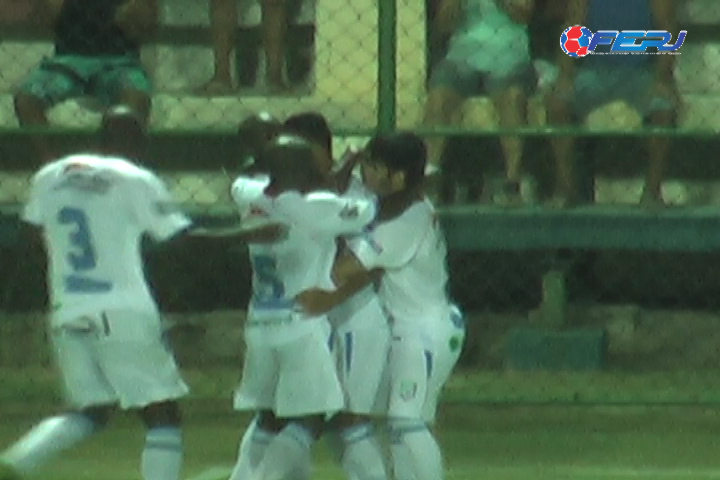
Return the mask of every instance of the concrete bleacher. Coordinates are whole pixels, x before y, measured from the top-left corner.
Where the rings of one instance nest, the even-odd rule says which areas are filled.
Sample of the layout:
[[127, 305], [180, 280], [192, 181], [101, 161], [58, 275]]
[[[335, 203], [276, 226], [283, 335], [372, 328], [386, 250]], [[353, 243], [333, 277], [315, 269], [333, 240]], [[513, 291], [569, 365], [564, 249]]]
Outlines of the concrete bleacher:
[[[377, 120], [377, 78], [378, 74], [377, 5], [376, 0], [353, 0], [351, 7], [334, 0], [317, 0], [315, 16], [315, 66], [308, 92], [295, 95], [266, 97], [256, 91], [242, 92], [237, 95], [211, 98], [191, 93], [210, 77], [212, 72], [212, 55], [208, 45], [174, 45], [166, 42], [150, 45], [144, 49], [143, 58], [154, 79], [156, 91], [151, 122], [154, 129], [160, 131], [174, 130], [207, 132], [232, 130], [240, 118], [251, 112], [266, 109], [281, 115], [308, 109], [317, 109], [326, 114], [336, 129], [344, 131], [364, 131], [374, 128]], [[691, 31], [678, 59], [676, 75], [685, 106], [680, 113], [680, 128], [720, 131], [720, 43], [693, 44]], [[397, 0], [398, 11], [397, 46], [397, 122], [400, 127], [418, 126], [424, 104], [426, 68], [425, 14], [423, 1]], [[11, 90], [41, 58], [52, 51], [49, 42], [3, 41], [0, 37], [0, 64], [4, 65], [0, 79], [0, 128], [16, 126], [11, 97]], [[170, 26], [208, 26], [208, 0], [174, 0], [163, 2], [163, 23]], [[589, 117], [588, 124], [591, 128], [625, 130], [639, 127], [641, 119], [624, 104], [613, 104], [599, 110]], [[96, 125], [99, 114], [71, 100], [51, 111], [51, 121], [61, 126], [82, 128]], [[468, 101], [460, 115], [464, 126], [474, 129], [494, 129], [496, 124], [494, 110], [486, 98], [476, 98]], [[689, 0], [682, 17], [695, 24], [720, 24], [720, 2], [713, 0]], [[0, 173], [0, 203], [22, 200], [28, 176], [26, 172]], [[541, 96], [535, 96], [530, 103], [529, 121], [534, 125], [543, 125], [546, 120]], [[210, 181], [195, 196], [196, 200], [212, 202], [221, 196]], [[623, 197], [614, 184], [609, 184], [599, 198], [632, 200], [634, 192]], [[677, 191], [677, 203], [683, 203], [692, 197], [686, 184], [668, 185], [668, 190]], [[633, 179], [627, 187], [628, 193], [637, 190], [637, 181]], [[355, 139], [337, 138], [338, 148]], [[187, 186], [182, 182], [176, 182], [180, 195]]]

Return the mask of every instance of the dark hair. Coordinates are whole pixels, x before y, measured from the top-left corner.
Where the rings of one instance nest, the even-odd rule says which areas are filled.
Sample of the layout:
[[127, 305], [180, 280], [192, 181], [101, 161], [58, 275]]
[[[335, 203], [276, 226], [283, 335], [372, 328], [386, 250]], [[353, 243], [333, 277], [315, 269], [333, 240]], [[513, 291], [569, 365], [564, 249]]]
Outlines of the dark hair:
[[286, 186], [305, 186], [311, 184], [318, 184], [324, 180], [315, 160], [315, 156], [310, 143], [302, 137], [282, 135], [271, 141], [261, 153], [257, 161], [267, 168], [272, 183]]
[[99, 131], [100, 143], [104, 151], [109, 154], [126, 156], [132, 159], [137, 160], [146, 146], [147, 140], [147, 135], [144, 122], [141, 118], [134, 110], [127, 106], [123, 105], [117, 105], [110, 108], [103, 114]]
[[288, 117], [283, 124], [282, 132], [296, 135], [305, 139], [310, 142], [317, 144], [325, 148], [332, 158], [332, 132], [328, 121], [323, 115], [317, 112], [303, 112]]
[[371, 139], [367, 146], [367, 152], [371, 161], [379, 163], [387, 167], [389, 171], [405, 173], [406, 188], [418, 187], [424, 179], [427, 160], [427, 151], [423, 139], [411, 132], [395, 132], [385, 134], [378, 134]]

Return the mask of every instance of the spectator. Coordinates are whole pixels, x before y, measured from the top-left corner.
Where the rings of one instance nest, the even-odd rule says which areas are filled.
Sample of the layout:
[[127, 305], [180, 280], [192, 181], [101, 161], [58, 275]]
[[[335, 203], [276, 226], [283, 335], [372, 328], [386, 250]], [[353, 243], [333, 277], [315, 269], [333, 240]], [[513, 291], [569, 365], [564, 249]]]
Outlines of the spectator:
[[[286, 43], [289, 23], [300, 11], [302, 0], [240, 0], [247, 2], [259, 1], [261, 9], [262, 44], [265, 57], [265, 83], [269, 93], [275, 93], [287, 90], [286, 71]], [[235, 90], [231, 68], [231, 55], [235, 47], [238, 13], [237, 0], [211, 0], [211, 31], [215, 73], [209, 82], [202, 87], [202, 91], [209, 94], [226, 94]]]
[[[147, 122], [151, 104], [150, 92], [151, 82], [140, 61], [140, 43], [155, 31], [158, 21], [158, 0], [99, 1], [95, 0], [37, 0], [35, 19], [54, 28], [55, 48], [54, 55], [43, 60], [18, 89], [14, 99], [16, 113], [21, 126], [48, 126], [47, 109], [68, 99], [88, 96], [97, 101], [104, 107], [119, 104], [127, 105], [141, 116], [143, 123]], [[41, 157], [54, 157], [44, 140], [37, 139]]]
[[[570, 57], [559, 50], [558, 78], [548, 103], [548, 121], [555, 124], [569, 124], [573, 118], [583, 119], [596, 108], [617, 100], [625, 101], [654, 126], [669, 126], [673, 124], [678, 102], [674, 81], [674, 55], [593, 55], [580, 59]], [[584, 25], [593, 32], [600, 30], [646, 30], [660, 29], [677, 33], [674, 20], [676, 4], [670, 0], [569, 0], [565, 28], [574, 25]], [[577, 201], [573, 153], [574, 141], [573, 137], [556, 137], [551, 142], [556, 162], [556, 189], [552, 204], [559, 207], [570, 205]], [[647, 207], [664, 205], [660, 186], [665, 173], [670, 139], [660, 136], [652, 136], [647, 139], [646, 148], [649, 161], [641, 204]]]
[[[526, 94], [535, 81], [530, 59], [527, 23], [532, 13], [534, 0], [465, 0], [441, 0], [436, 9], [436, 41], [443, 41], [438, 37], [451, 35], [446, 56], [435, 67], [429, 81], [429, 89], [424, 121], [426, 125], [449, 124], [458, 108], [466, 97], [486, 92], [491, 96], [499, 117], [500, 126], [504, 128], [519, 127], [526, 122]], [[520, 189], [523, 140], [517, 136], [505, 136], [500, 139], [505, 157], [506, 173], [505, 191], [509, 203], [516, 204], [521, 201]], [[429, 161], [433, 166], [438, 167], [445, 145], [445, 138], [437, 135], [428, 141]]]

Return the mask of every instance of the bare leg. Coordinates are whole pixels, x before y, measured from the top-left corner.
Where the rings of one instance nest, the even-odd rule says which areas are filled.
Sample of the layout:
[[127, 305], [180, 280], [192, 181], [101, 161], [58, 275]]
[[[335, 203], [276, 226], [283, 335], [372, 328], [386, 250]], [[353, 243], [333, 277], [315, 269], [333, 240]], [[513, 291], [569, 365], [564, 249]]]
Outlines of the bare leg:
[[231, 91], [233, 87], [231, 68], [231, 57], [234, 47], [238, 16], [236, 0], [211, 0], [211, 31], [215, 73], [212, 78], [202, 89], [208, 93], [225, 93]]
[[[575, 138], [568, 136], [562, 136], [560, 137], [554, 137], [550, 140], [551, 146], [556, 162], [556, 185], [552, 205], [558, 207], [563, 207], [573, 203], [576, 199], [576, 191], [574, 165], [573, 151], [575, 142]], [[569, 103], [555, 98], [548, 103], [548, 119], [551, 124], [556, 125], [565, 126], [570, 124], [571, 115]]]
[[[522, 177], [522, 171], [523, 139], [518, 136], [502, 136], [500, 140], [505, 159], [506, 175], [506, 189], [505, 194], [508, 205], [517, 205], [522, 203], [520, 188]], [[504, 128], [515, 128], [524, 125], [526, 121], [527, 100], [522, 88], [514, 85], [500, 91], [493, 100], [498, 113], [500, 126]]]
[[[440, 87], [431, 89], [428, 94], [423, 123], [427, 126], [438, 126], [451, 125], [453, 114], [463, 101], [463, 97], [454, 90]], [[438, 190], [438, 203], [452, 203], [454, 195], [454, 185], [444, 173], [440, 172], [429, 176], [428, 188]], [[439, 169], [446, 142], [446, 137], [441, 135], [432, 135], [426, 141], [427, 145], [429, 166]], [[444, 178], [436, 178], [442, 176]]]
[[[661, 186], [667, 169], [667, 162], [670, 144], [670, 139], [664, 136], [653, 136], [648, 138], [646, 146], [646, 150], [648, 158], [648, 168], [643, 192], [640, 204], [645, 207], [661, 207], [665, 205], [662, 196]], [[668, 126], [672, 125], [674, 114], [668, 110], [667, 112], [657, 112], [651, 116], [651, 123], [655, 126]]]
[[146, 92], [138, 90], [124, 90], [120, 95], [118, 99], [118, 103], [126, 105], [134, 110], [141, 119], [147, 124], [149, 120], [151, 105], [151, 98]]
[[[24, 127], [37, 127], [35, 128], [49, 127], [49, 123], [46, 112], [47, 108], [44, 101], [40, 98], [26, 93], [18, 93], [14, 99], [14, 107], [19, 124]], [[38, 158], [38, 165], [54, 160], [57, 155], [47, 135], [38, 134], [32, 137], [33, 147]]]
[[284, 76], [285, 66], [285, 47], [286, 35], [288, 27], [288, 17], [286, 0], [262, 0], [262, 39], [266, 62], [266, 84], [271, 91], [283, 90], [286, 88]]

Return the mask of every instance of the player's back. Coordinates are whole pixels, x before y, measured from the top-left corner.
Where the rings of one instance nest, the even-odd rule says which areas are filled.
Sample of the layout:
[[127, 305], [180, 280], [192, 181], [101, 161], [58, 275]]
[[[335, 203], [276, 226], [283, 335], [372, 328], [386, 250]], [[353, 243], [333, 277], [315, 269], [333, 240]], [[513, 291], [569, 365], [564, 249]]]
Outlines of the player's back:
[[[337, 250], [337, 235], [360, 231], [374, 216], [375, 210], [373, 202], [345, 200], [330, 192], [316, 192], [309, 194], [302, 194], [296, 191], [288, 191], [273, 197], [263, 193], [269, 180], [240, 179], [234, 184], [233, 195], [238, 204], [246, 206], [243, 213], [245, 220], [256, 224], [259, 220], [287, 225], [286, 237], [279, 241], [269, 244], [251, 244], [249, 248], [250, 258], [253, 269], [253, 295], [248, 309], [253, 321], [269, 323], [287, 317], [287, 312], [297, 311], [294, 297], [303, 291], [316, 288], [333, 290], [332, 269]], [[302, 325], [294, 325], [282, 333], [278, 327], [275, 339], [295, 337], [305, 331]], [[304, 318], [303, 322], [309, 327], [311, 323]], [[302, 313], [296, 312], [296, 317], [302, 317]]]
[[45, 167], [36, 175], [30, 200], [25, 212], [25, 220], [43, 227], [49, 258], [49, 281], [55, 316], [60, 320], [104, 309], [121, 308], [136, 308], [144, 311], [156, 308], [145, 281], [140, 249], [141, 238], [146, 231], [157, 233], [164, 228], [169, 233], [187, 225], [184, 217], [178, 218], [171, 229], [152, 225], [154, 219], [166, 216], [158, 210], [169, 209], [169, 204], [162, 205], [158, 200], [162, 195], [162, 186], [154, 175], [123, 159], [88, 155], [74, 155], [57, 161]]

